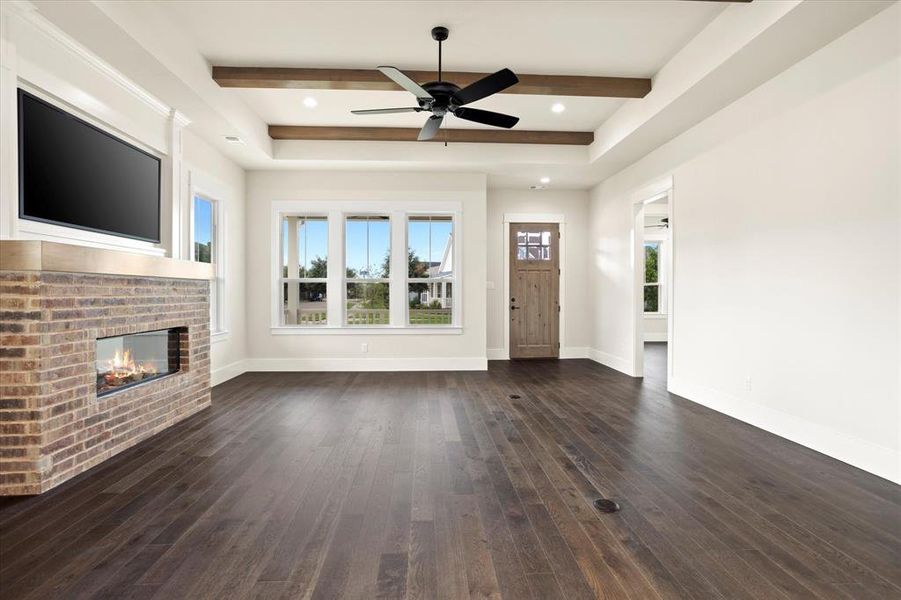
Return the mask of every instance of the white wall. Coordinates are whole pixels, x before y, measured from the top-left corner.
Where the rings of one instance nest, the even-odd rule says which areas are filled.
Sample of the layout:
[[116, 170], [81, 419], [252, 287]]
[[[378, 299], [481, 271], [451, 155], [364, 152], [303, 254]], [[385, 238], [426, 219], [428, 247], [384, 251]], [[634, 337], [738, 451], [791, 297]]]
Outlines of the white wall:
[[[482, 175], [438, 173], [404, 173], [325, 171], [253, 171], [247, 175], [247, 307], [248, 370], [343, 370], [486, 369], [486, 268], [486, 177]], [[438, 197], [462, 202], [462, 231], [457, 233], [462, 249], [462, 260], [459, 266], [462, 286], [462, 332], [442, 334], [357, 332], [340, 331], [320, 334], [272, 332], [270, 319], [273, 296], [278, 291], [271, 281], [272, 231], [272, 202], [283, 200], [340, 200], [371, 201], [375, 207], [387, 200], [427, 200]], [[361, 352], [362, 343], [368, 344], [368, 353]]]
[[[187, 199], [183, 204], [182, 219], [188, 223], [192, 193], [202, 193], [220, 202], [224, 222], [223, 243], [219, 256], [224, 260], [224, 279], [225, 293], [222, 298], [224, 313], [224, 332], [211, 335], [211, 356], [212, 384], [216, 385], [242, 372], [243, 361], [246, 357], [246, 334], [245, 301], [246, 292], [245, 267], [245, 171], [197, 136], [188, 128], [182, 135], [182, 197]], [[183, 250], [183, 256], [189, 256], [186, 246]]]
[[587, 357], [590, 341], [592, 309], [587, 285], [588, 262], [585, 252], [588, 242], [587, 235], [588, 191], [564, 190], [490, 189], [488, 193], [488, 241], [487, 268], [488, 280], [495, 287], [487, 290], [488, 318], [487, 342], [489, 358], [506, 358], [504, 336], [508, 302], [504, 294], [504, 276], [505, 264], [504, 241], [505, 232], [504, 215], [513, 213], [564, 215], [563, 229], [564, 285], [561, 296], [563, 320], [561, 331], [561, 357]]
[[[39, 13], [4, 3], [2, 10], [0, 57], [0, 119], [2, 126], [0, 151], [0, 238], [19, 239], [39, 239], [186, 258], [191, 189], [188, 182], [192, 180], [226, 205], [226, 249], [227, 335], [216, 336], [211, 351], [211, 366], [214, 384], [229, 376], [229, 366], [240, 363], [246, 352], [244, 320], [244, 171], [192, 133], [187, 118], [163, 103], [50, 23]], [[18, 219], [16, 91], [19, 86], [162, 158], [163, 168], [161, 211], [161, 243], [157, 244]]]
[[899, 234], [899, 123], [899, 8], [896, 4], [594, 189], [590, 206], [593, 292], [600, 299], [593, 340], [597, 358], [625, 371], [631, 368], [632, 336], [629, 323], [632, 279], [631, 255], [632, 192], [664, 176], [673, 175], [674, 282], [672, 391], [894, 481], [899, 481], [899, 377], [901, 324]]

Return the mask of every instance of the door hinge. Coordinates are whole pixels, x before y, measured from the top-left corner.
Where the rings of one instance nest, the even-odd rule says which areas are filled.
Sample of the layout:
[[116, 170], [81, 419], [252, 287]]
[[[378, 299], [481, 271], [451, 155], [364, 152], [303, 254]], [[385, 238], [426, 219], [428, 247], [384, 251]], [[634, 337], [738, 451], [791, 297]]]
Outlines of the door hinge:
[[558, 304], [558, 313], [561, 312], [561, 305]]

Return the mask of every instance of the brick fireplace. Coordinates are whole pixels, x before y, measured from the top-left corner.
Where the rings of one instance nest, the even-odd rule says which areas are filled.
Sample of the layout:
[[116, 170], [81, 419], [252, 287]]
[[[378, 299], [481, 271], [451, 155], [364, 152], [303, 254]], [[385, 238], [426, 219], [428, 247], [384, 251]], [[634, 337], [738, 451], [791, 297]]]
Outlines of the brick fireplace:
[[[43, 242], [0, 242], [0, 495], [29, 495], [46, 491], [210, 405], [209, 328], [209, 265]], [[153, 333], [163, 331], [166, 352], [162, 358], [154, 347]], [[106, 355], [118, 351], [118, 357]]]

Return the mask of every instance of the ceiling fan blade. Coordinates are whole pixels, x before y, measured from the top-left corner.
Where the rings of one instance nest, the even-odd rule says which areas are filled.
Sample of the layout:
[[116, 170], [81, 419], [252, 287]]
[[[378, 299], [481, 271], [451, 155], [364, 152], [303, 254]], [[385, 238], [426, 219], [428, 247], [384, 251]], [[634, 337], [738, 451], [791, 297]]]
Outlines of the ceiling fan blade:
[[473, 83], [454, 94], [454, 99], [457, 105], [463, 105], [471, 103], [506, 89], [520, 82], [516, 76], [510, 69], [506, 68], [487, 76]]
[[442, 116], [432, 115], [425, 123], [418, 136], [418, 141], [424, 141], [432, 139], [438, 132], [444, 117]]
[[391, 66], [378, 66], [378, 70], [401, 87], [413, 94], [418, 98], [423, 99], [434, 99], [434, 97], [411, 78], [395, 67]]
[[391, 114], [396, 113], [419, 112], [423, 110], [421, 107], [405, 107], [403, 108], [368, 109], [352, 110], [351, 112], [358, 115], [377, 114]]
[[496, 127], [511, 128], [518, 123], [520, 118], [500, 113], [465, 107], [460, 107], [453, 113], [456, 117], [466, 120]]

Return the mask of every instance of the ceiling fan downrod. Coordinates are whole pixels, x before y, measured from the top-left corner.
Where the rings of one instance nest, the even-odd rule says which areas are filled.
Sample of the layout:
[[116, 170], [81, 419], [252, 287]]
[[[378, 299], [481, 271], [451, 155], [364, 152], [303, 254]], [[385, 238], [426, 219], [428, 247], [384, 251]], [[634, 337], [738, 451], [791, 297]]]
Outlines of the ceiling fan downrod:
[[438, 81], [442, 82], [442, 42], [448, 39], [449, 31], [446, 27], [440, 26], [436, 26], [431, 31], [432, 38], [438, 42]]

